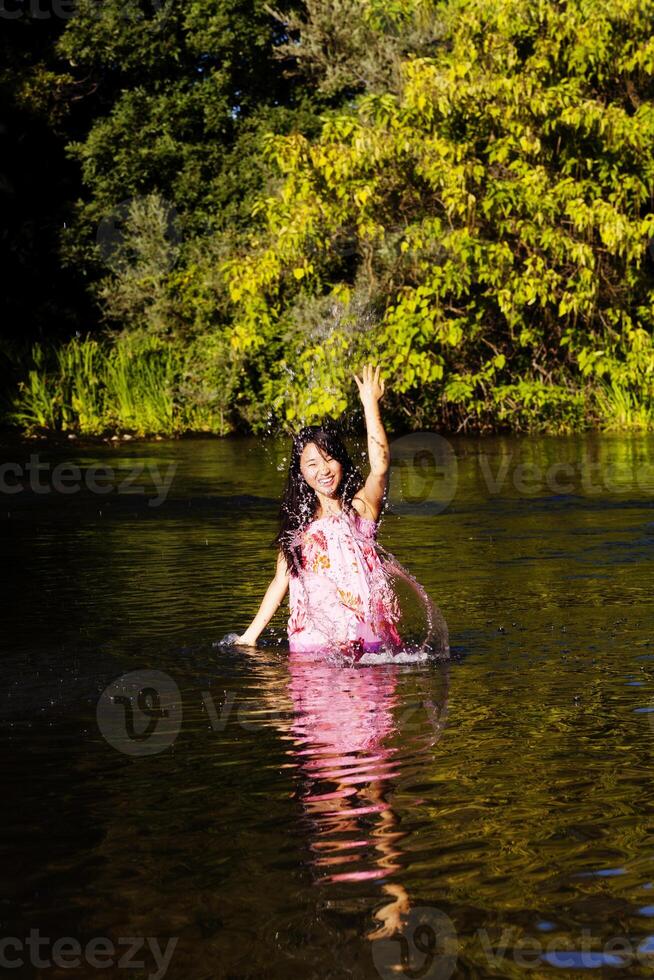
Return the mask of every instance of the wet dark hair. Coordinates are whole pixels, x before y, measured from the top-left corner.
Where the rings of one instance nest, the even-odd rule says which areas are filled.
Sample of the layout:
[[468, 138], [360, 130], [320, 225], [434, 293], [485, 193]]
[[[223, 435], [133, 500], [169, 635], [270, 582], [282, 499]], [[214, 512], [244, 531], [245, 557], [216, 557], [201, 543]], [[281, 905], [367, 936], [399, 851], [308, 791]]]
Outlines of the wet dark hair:
[[313, 443], [342, 465], [343, 473], [335, 494], [341, 499], [341, 506], [346, 512], [353, 511], [352, 498], [365, 483], [358, 467], [354, 465], [342, 440], [338, 425], [330, 419], [319, 425], [304, 426], [293, 437], [287, 482], [279, 510], [280, 529], [272, 544], [283, 551], [290, 574], [296, 576], [300, 567], [301, 554], [299, 544], [293, 544], [293, 538], [314, 519], [319, 497], [305, 480], [300, 469], [301, 454], [307, 444]]

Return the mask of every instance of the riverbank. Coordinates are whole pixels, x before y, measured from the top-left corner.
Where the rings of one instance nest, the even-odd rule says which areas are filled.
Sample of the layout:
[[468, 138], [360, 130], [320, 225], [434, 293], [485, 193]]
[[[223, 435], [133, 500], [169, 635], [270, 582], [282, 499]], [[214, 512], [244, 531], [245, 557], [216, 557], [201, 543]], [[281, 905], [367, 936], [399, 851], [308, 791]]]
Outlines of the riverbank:
[[169, 435], [154, 434], [137, 436], [130, 433], [116, 433], [97, 435], [55, 432], [25, 433], [13, 428], [4, 428], [0, 426], [0, 444], [3, 448], [22, 447], [29, 445], [51, 449], [59, 449], [70, 447], [81, 449], [90, 449], [102, 446], [121, 446], [125, 444], [139, 445], [166, 442], [184, 442], [214, 439], [221, 442], [243, 438], [243, 433], [234, 432], [223, 435], [201, 432], [191, 432]]
[[[24, 438], [91, 439], [99, 442], [271, 434], [332, 418], [357, 417], [351, 369], [362, 361], [363, 353], [341, 354], [330, 361], [325, 352], [291, 366], [281, 356], [276, 362], [269, 353], [258, 360], [257, 369], [231, 351], [225, 336], [201, 336], [184, 343], [140, 333], [115, 337], [75, 337], [60, 346], [34, 345], [29, 353], [13, 360], [3, 382], [4, 395], [0, 423], [19, 431]], [[632, 383], [614, 378], [585, 378], [575, 375], [538, 381], [517, 375], [503, 384], [492, 384], [490, 377], [477, 395], [469, 391], [464, 400], [439, 382], [407, 384], [408, 369], [387, 346], [368, 355], [381, 365], [387, 389], [384, 401], [384, 419], [390, 434], [421, 431], [476, 435], [519, 433], [554, 435], [598, 431], [654, 431], [654, 394], [647, 379]]]

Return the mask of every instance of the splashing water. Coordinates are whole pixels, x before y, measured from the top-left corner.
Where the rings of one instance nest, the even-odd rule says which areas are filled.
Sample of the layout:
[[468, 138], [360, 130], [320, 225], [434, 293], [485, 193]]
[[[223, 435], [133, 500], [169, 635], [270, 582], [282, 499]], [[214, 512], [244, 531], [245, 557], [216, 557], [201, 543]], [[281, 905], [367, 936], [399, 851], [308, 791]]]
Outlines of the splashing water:
[[[310, 654], [335, 665], [402, 663], [416, 663], [449, 657], [448, 629], [441, 612], [422, 586], [394, 555], [372, 538], [363, 534], [354, 522], [343, 516], [353, 540], [352, 547], [358, 552], [360, 565], [367, 570], [352, 593], [341, 587], [343, 583], [331, 577], [321, 563], [322, 556], [298, 570], [298, 576], [291, 580], [291, 609], [295, 600], [292, 629], [302, 631], [303, 639], [309, 637]], [[352, 617], [343, 616], [343, 606], [356, 612], [358, 621], [357, 634], [361, 639], [351, 640]], [[239, 634], [229, 633], [219, 642], [221, 646], [236, 645]]]
[[234, 632], [232, 632], [227, 634], [220, 640], [214, 643], [213, 646], [226, 647], [236, 645], [240, 637], [240, 635]]
[[449, 638], [447, 625], [441, 611], [418, 581], [398, 560], [394, 555], [377, 542], [376, 549], [381, 560], [384, 574], [395, 597], [400, 616], [396, 624], [398, 631], [403, 639], [402, 648], [398, 651], [383, 651], [365, 654], [361, 662], [368, 663], [399, 662], [416, 662], [432, 659], [444, 659], [449, 657]]
[[[300, 576], [304, 602], [313, 633], [319, 637], [322, 658], [343, 664], [409, 663], [449, 657], [448, 629], [441, 612], [422, 586], [398, 560], [375, 540], [374, 545], [378, 568], [371, 573], [372, 594], [364, 621], [375, 622], [377, 635], [370, 634], [371, 641], [383, 636], [381, 649], [343, 653], [351, 644], [342, 614], [342, 590], [322, 576], [318, 591], [323, 593], [319, 603], [312, 602], [313, 589], [309, 574], [302, 570]], [[378, 315], [365, 304], [361, 306], [331, 302], [326, 310], [321, 308], [315, 327], [323, 340], [339, 329], [353, 344], [356, 335], [369, 331]], [[287, 471], [289, 459], [288, 450], [280, 449], [277, 439], [279, 421], [271, 410], [268, 414], [260, 444], [269, 463], [279, 474]], [[363, 472], [369, 456], [362, 444], [358, 413], [345, 411], [338, 421], [343, 435], [354, 439], [353, 461]], [[324, 378], [315, 377], [315, 367], [311, 364], [309, 389], [324, 387]], [[237, 644], [239, 634], [229, 633], [216, 645], [229, 646]], [[283, 364], [291, 388], [297, 381], [297, 373], [291, 365]], [[313, 506], [307, 501], [307, 514], [300, 515], [302, 526], [313, 519]], [[295, 417], [298, 426], [318, 420], [303, 418], [301, 413]], [[362, 538], [353, 527], [353, 536], [359, 539], [359, 544], [370, 546], [370, 540]], [[355, 346], [348, 353], [354, 355]], [[324, 596], [331, 589], [332, 596]]]
[[[296, 609], [288, 626], [295, 632], [300, 629], [302, 638], [299, 642], [321, 652], [322, 657], [337, 663], [408, 663], [449, 656], [448, 630], [440, 611], [414, 576], [372, 536], [363, 533], [356, 521], [341, 515], [352, 538], [337, 538], [337, 552], [342, 540], [348, 570], [353, 559], [360, 572], [355, 580], [342, 578], [343, 570], [337, 557], [335, 578], [328, 571], [330, 560], [324, 551], [310, 552], [296, 579], [291, 581], [291, 607]], [[356, 616], [356, 639], [352, 640], [353, 616], [344, 614], [344, 606]], [[316, 533], [322, 540], [322, 549], [327, 547], [324, 528]]]

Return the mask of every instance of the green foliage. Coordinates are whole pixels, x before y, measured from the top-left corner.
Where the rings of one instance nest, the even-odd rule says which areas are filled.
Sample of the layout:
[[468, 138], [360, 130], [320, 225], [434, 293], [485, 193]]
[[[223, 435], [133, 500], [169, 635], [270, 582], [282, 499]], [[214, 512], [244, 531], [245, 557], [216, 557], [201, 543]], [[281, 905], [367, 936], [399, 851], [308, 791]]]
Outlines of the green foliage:
[[[365, 93], [352, 107], [325, 115], [320, 138], [269, 135], [266, 156], [283, 180], [278, 191], [260, 198], [249, 248], [223, 265], [234, 308], [233, 345], [240, 352], [257, 351], [282, 330], [287, 313], [304, 293], [347, 302], [352, 295], [366, 295], [381, 313], [375, 326], [349, 344], [330, 336], [328, 380], [318, 351], [301, 336], [285, 356], [296, 375], [289, 375], [286, 409], [278, 393], [273, 404], [282, 416], [314, 415], [318, 401], [306, 385], [310, 379], [320, 391], [320, 410], [337, 412], [343, 403], [353, 356], [376, 350], [389, 377], [395, 409], [461, 427], [570, 428], [594, 421], [591, 393], [606, 383], [628, 388], [638, 404], [652, 401], [654, 285], [645, 250], [654, 230], [650, 206], [654, 189], [651, 26], [654, 21], [654, 3], [627, 0], [619, 5], [578, 0], [563, 7], [548, 0], [459, 0], [442, 9], [449, 41], [430, 57], [407, 57], [399, 91]], [[314, 244], [349, 240], [350, 255]], [[304, 366], [308, 357], [313, 373], [309, 380]]]
[[58, 44], [59, 55], [96, 81], [103, 102], [84, 137], [70, 140], [68, 151], [80, 166], [87, 193], [78, 203], [76, 223], [66, 236], [67, 252], [73, 262], [82, 243], [89, 247], [98, 222], [121, 202], [157, 191], [183, 216], [185, 235], [201, 235], [243, 221], [242, 203], [260, 183], [258, 148], [252, 141], [252, 133], [279, 115], [275, 128], [284, 132], [285, 118], [306, 115], [297, 81], [286, 78], [287, 59], [279, 61], [272, 54], [281, 31], [260, 0], [164, 0], [154, 5], [142, 0], [80, 0]]
[[184, 350], [143, 333], [125, 335], [111, 344], [99, 342], [93, 338], [73, 339], [65, 345], [50, 350], [36, 344], [32, 350], [32, 366], [22, 382], [8, 414], [8, 419], [30, 433], [47, 430], [97, 435], [117, 430], [139, 435], [178, 435], [192, 430], [225, 435], [232, 429], [230, 408], [237, 373], [226, 357], [226, 343], [218, 336], [204, 335]]
[[[274, 9], [262, 0], [104, 0], [80, 0], [57, 41], [58, 65], [51, 58], [20, 72], [19, 100], [61, 132], [76, 100], [86, 109], [69, 127], [68, 154], [80, 168], [85, 190], [62, 238], [64, 259], [84, 271], [110, 332], [102, 341], [74, 341], [54, 352], [39, 348], [24, 374], [12, 417], [24, 426], [99, 431], [114, 426], [142, 432], [229, 431], [239, 423], [255, 429], [340, 414], [357, 400], [351, 371], [370, 357], [381, 362], [387, 381], [386, 413], [390, 426], [567, 431], [589, 426], [651, 427], [654, 395], [654, 266], [647, 247], [654, 237], [654, 0], [391, 0], [287, 2]], [[108, 257], [95, 243], [99, 222], [122, 208], [127, 213], [121, 239]]]
[[605, 384], [596, 390], [595, 398], [602, 427], [608, 431], [620, 431], [652, 429], [654, 425], [654, 398], [650, 397], [645, 401], [641, 400], [640, 393], [636, 394], [627, 388], [621, 387], [617, 381], [613, 380], [610, 385]]
[[18, 394], [6, 415], [7, 420], [16, 423], [29, 433], [39, 428], [46, 430], [56, 430], [61, 426], [62, 410], [63, 378], [55, 388], [49, 381], [45, 362], [46, 358], [43, 348], [39, 345], [35, 345], [32, 351], [33, 367], [28, 371], [27, 379], [19, 382]]
[[96, 290], [107, 318], [127, 330], [143, 329], [154, 336], [168, 336], [176, 333], [177, 319], [175, 306], [167, 286], [168, 276], [178, 258], [179, 248], [177, 243], [176, 216], [157, 192], [131, 201], [115, 242], [108, 242], [106, 261], [113, 271], [97, 283]]
[[426, 0], [305, 0], [301, 14], [291, 8], [285, 14], [267, 7], [293, 39], [277, 46], [275, 50], [278, 57], [294, 58], [321, 92], [331, 96], [360, 91], [386, 91], [397, 86], [401, 73], [401, 62], [408, 53], [429, 55], [442, 36], [443, 31], [438, 9], [441, 5]]

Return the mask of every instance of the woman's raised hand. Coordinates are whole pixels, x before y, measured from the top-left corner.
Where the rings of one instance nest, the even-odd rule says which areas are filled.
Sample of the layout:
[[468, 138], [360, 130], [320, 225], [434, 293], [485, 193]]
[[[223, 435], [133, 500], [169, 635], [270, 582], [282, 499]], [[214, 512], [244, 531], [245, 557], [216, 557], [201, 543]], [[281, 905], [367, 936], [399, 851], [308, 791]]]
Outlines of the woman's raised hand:
[[360, 378], [353, 372], [353, 376], [358, 386], [360, 396], [364, 406], [369, 403], [375, 404], [380, 400], [384, 393], [384, 381], [380, 376], [380, 365], [375, 367], [370, 363], [363, 367]]

